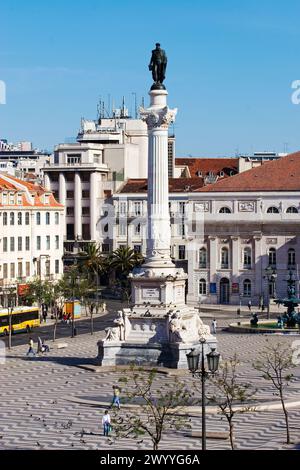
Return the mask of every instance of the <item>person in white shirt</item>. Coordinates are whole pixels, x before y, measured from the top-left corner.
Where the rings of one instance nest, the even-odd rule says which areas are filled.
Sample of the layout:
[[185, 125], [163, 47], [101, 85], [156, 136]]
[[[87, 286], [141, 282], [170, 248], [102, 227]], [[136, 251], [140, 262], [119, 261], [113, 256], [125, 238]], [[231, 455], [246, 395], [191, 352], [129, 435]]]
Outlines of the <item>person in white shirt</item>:
[[108, 412], [108, 410], [106, 410], [103, 416], [102, 420], [103, 430], [104, 432], [104, 436], [108, 436], [109, 434], [110, 429], [110, 425], [111, 421], [110, 420], [110, 416]]
[[213, 319], [211, 325], [212, 333], [215, 334], [217, 333], [217, 323], [216, 319]]

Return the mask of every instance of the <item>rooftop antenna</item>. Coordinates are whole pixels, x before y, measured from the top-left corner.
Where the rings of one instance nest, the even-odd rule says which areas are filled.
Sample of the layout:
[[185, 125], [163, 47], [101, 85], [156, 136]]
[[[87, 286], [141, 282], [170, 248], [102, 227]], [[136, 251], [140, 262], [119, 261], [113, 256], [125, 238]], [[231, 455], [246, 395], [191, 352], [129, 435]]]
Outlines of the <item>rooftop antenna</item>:
[[123, 95], [122, 101], [121, 116], [121, 117], [125, 117], [125, 96]]
[[132, 92], [132, 94], [134, 98], [134, 116], [136, 120], [137, 118], [137, 96], [136, 92]]
[[284, 142], [284, 150], [283, 148], [284, 153], [288, 153], [289, 151], [289, 143], [288, 142]]
[[110, 119], [111, 115], [111, 96], [112, 95], [108, 94], [108, 116]]

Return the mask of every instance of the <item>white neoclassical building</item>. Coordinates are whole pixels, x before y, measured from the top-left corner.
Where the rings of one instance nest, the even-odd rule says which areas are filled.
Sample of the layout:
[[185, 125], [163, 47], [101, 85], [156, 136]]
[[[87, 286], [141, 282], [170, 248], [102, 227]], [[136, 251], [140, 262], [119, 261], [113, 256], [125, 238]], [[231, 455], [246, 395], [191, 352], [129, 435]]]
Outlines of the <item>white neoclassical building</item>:
[[[188, 284], [187, 301], [196, 304], [201, 303], [247, 304], [250, 298], [254, 304], [263, 301], [266, 305], [271, 295], [285, 296], [287, 292], [287, 275], [291, 269], [299, 291], [298, 267], [300, 263], [300, 152], [267, 163], [239, 174], [205, 185], [202, 180], [195, 178], [178, 178], [169, 180], [169, 203], [172, 238], [171, 252], [177, 264], [184, 267], [188, 272]], [[136, 180], [131, 179], [113, 196], [114, 216], [109, 223], [112, 250], [121, 245], [128, 245], [145, 254], [146, 240], [147, 181], [143, 179]]]
[[0, 177], [0, 293], [5, 286], [15, 287], [19, 284], [25, 284], [34, 277], [38, 276], [42, 279], [58, 279], [63, 271], [62, 259], [63, 253], [64, 207], [56, 201], [52, 193], [41, 186], [25, 182], [1, 172]]

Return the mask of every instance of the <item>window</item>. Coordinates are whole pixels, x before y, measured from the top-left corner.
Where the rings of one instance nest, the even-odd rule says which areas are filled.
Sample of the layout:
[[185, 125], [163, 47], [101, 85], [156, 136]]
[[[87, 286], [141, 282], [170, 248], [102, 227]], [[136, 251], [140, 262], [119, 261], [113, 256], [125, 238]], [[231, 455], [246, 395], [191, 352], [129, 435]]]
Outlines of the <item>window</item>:
[[243, 268], [246, 269], [250, 269], [251, 267], [251, 249], [250, 247], [246, 247], [244, 250], [243, 255]]
[[59, 237], [57, 234], [55, 237], [55, 249], [59, 249]]
[[136, 224], [134, 227], [134, 234], [136, 235], [140, 235], [141, 233], [141, 224]]
[[8, 248], [8, 242], [7, 237], [3, 237], [3, 252], [7, 252]]
[[206, 268], [207, 266], [207, 251], [204, 247], [199, 250], [199, 267], [202, 268]]
[[18, 212], [18, 225], [22, 225], [22, 213], [20, 212]]
[[279, 209], [277, 207], [271, 206], [273, 207], [269, 207], [267, 210], [267, 213], [274, 213], [272, 214], [276, 213], [279, 213]]
[[36, 248], [37, 250], [41, 250], [41, 237], [39, 236], [37, 236], [36, 241]]
[[222, 207], [219, 211], [219, 213], [231, 213], [231, 210], [227, 207]]
[[296, 263], [296, 255], [295, 250], [291, 248], [291, 249], [288, 250], [288, 265], [290, 266], [294, 266]]
[[29, 277], [30, 277], [30, 262], [26, 262], [26, 276]]
[[74, 214], [74, 207], [68, 207], [67, 206], [66, 211], [67, 216], [73, 216]]
[[269, 264], [270, 266], [274, 266], [275, 268], [276, 264], [276, 249], [274, 248], [270, 248], [269, 251], [268, 256], [269, 260]]
[[45, 273], [48, 278], [50, 275], [50, 261], [48, 258], [45, 262]]
[[185, 245], [179, 245], [178, 248], [178, 259], [180, 260], [184, 260], [186, 258], [185, 251]]
[[15, 278], [15, 265], [14, 263], [10, 263], [10, 276], [11, 278]]
[[102, 163], [102, 161], [101, 154], [94, 154], [94, 163]]
[[3, 193], [2, 196], [2, 204], [5, 205], [7, 204], [7, 193]]
[[48, 212], [46, 212], [46, 225], [50, 225], [50, 213]]
[[81, 162], [81, 154], [68, 154], [67, 157], [67, 163], [70, 164], [80, 164]]
[[184, 236], [185, 236], [185, 225], [184, 223], [180, 223], [178, 227], [179, 233], [179, 235]]
[[199, 282], [199, 295], [206, 295], [207, 293], [207, 284], [205, 279], [200, 279]]
[[14, 225], [15, 221], [15, 216], [14, 212], [10, 212], [10, 225]]
[[36, 215], [36, 224], [39, 225], [41, 224], [41, 216], [40, 212], [37, 212]]
[[57, 212], [55, 212], [55, 224], [58, 225], [59, 223], [59, 213]]
[[50, 237], [48, 234], [46, 237], [46, 250], [50, 250]]
[[126, 224], [121, 222], [119, 225], [119, 236], [126, 236], [127, 232], [127, 228]]
[[243, 296], [246, 297], [251, 297], [251, 281], [249, 279], [245, 279], [247, 280], [244, 280], [243, 285]]
[[27, 236], [25, 238], [25, 250], [28, 251], [30, 250], [30, 238], [31, 237]]
[[127, 209], [127, 202], [123, 201], [121, 202], [119, 202], [119, 211], [120, 215], [126, 215]]
[[141, 245], [134, 245], [133, 249], [135, 253], [139, 254], [140, 252], [141, 254]]
[[23, 272], [22, 262], [18, 262], [18, 275], [19, 279], [21, 276], [22, 278]]
[[179, 212], [182, 217], [185, 213], [185, 207], [186, 203], [184, 202], [179, 202]]
[[18, 193], [17, 198], [17, 205], [21, 205], [22, 203], [22, 194]]
[[69, 199], [74, 199], [74, 191], [72, 190], [67, 190], [66, 193], [66, 198]]
[[5, 263], [3, 265], [3, 278], [6, 279], [8, 278], [8, 265], [9, 264]]
[[22, 237], [18, 237], [18, 251], [22, 251]]
[[59, 260], [55, 260], [55, 274], [59, 274]]
[[221, 269], [228, 269], [229, 267], [229, 254], [228, 249], [224, 247], [221, 251]]
[[15, 251], [15, 239], [14, 237], [10, 237], [10, 250], [11, 252]]
[[3, 225], [7, 225], [7, 212], [3, 212]]
[[141, 202], [134, 202], [133, 209], [135, 217], [136, 216], [140, 216], [141, 214]]
[[289, 207], [286, 211], [286, 213], [298, 213], [298, 209], [295, 207]]
[[14, 193], [10, 193], [9, 198], [9, 203], [10, 205], [14, 205], [15, 203], [15, 197]]
[[87, 216], [91, 215], [90, 214], [90, 207], [86, 206], [84, 207], [82, 207], [82, 215]]
[[44, 197], [45, 204], [48, 204], [49, 206], [50, 198], [49, 194], [45, 194]]
[[88, 199], [90, 196], [90, 191], [88, 190], [82, 190], [82, 198], [84, 199]]
[[25, 215], [25, 225], [29, 225], [29, 219], [30, 221], [29, 212], [26, 212]]

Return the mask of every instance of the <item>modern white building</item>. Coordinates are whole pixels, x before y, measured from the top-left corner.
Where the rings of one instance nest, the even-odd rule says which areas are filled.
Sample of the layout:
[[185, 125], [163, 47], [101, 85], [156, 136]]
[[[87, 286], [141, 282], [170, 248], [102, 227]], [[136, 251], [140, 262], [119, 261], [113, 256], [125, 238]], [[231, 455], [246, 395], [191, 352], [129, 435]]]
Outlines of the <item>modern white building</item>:
[[7, 286], [15, 287], [19, 284], [24, 284], [38, 275], [42, 279], [49, 279], [54, 280], [59, 278], [63, 271], [63, 264], [62, 259], [63, 253], [64, 207], [56, 201], [52, 193], [39, 186], [21, 180], [1, 172], [0, 180], [0, 290]]
[[[289, 269], [293, 270], [294, 275], [298, 280], [298, 267], [300, 263], [300, 152], [264, 164], [229, 178], [224, 178], [206, 186], [200, 178], [178, 178], [169, 180], [169, 206], [171, 217], [171, 252], [177, 263], [188, 271], [188, 284], [187, 301], [194, 304], [202, 303], [246, 304], [250, 298], [254, 304], [262, 300], [266, 303], [273, 294], [285, 296], [287, 292], [287, 284], [286, 280]], [[112, 250], [121, 245], [127, 245], [145, 254], [146, 240], [147, 180], [129, 180], [113, 197], [115, 219], [110, 224]], [[265, 268], [273, 268], [271, 278]]]

